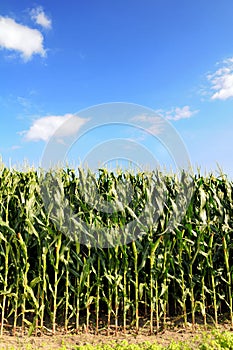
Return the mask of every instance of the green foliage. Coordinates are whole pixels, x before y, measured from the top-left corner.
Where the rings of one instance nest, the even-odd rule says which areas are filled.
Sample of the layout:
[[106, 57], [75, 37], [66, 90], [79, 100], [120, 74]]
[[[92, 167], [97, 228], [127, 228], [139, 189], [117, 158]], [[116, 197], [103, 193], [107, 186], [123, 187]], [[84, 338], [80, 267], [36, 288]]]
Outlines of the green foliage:
[[[232, 278], [233, 274], [233, 197], [232, 184], [224, 175], [203, 177], [199, 175], [181, 174], [180, 178], [176, 175], [164, 175], [158, 171], [134, 174], [120, 172], [116, 174], [100, 169], [98, 176], [80, 169], [76, 172], [71, 169], [61, 169], [53, 173], [44, 174], [31, 169], [20, 172], [1, 166], [0, 174], [0, 336], [8, 322], [12, 327], [14, 335], [20, 326], [23, 335], [27, 329], [28, 334], [37, 333], [47, 327], [55, 333], [58, 326], [63, 326], [66, 331], [70, 329], [76, 330], [95, 331], [106, 328], [108, 333], [113, 329], [116, 335], [120, 327], [125, 331], [131, 326], [137, 333], [141, 327], [148, 323], [151, 334], [165, 327], [170, 317], [180, 318], [186, 326], [190, 321], [194, 327], [197, 318], [202, 318], [204, 326], [213, 321], [217, 326], [223, 313], [233, 324]], [[92, 244], [104, 230], [104, 240], [109, 243], [109, 249], [93, 244], [81, 245], [79, 239], [83, 229]], [[67, 202], [79, 219], [87, 225], [81, 226], [77, 236], [77, 227], [65, 220], [64, 213], [67, 209]], [[113, 234], [122, 234], [119, 244], [112, 246]], [[97, 210], [101, 199], [110, 210]], [[43, 200], [41, 181], [43, 177], [43, 190], [49, 200], [46, 206]], [[186, 203], [188, 193], [193, 186], [191, 201]], [[125, 242], [126, 235], [132, 234], [130, 243]], [[130, 187], [131, 200], [127, 202], [127, 191]], [[131, 227], [126, 225], [133, 220], [138, 224]], [[53, 186], [48, 187], [48, 181], [53, 178]], [[83, 187], [89, 190], [84, 197]], [[186, 210], [180, 218], [183, 206]], [[125, 208], [121, 208], [120, 203], [125, 203]], [[98, 189], [93, 192], [93, 186]]]

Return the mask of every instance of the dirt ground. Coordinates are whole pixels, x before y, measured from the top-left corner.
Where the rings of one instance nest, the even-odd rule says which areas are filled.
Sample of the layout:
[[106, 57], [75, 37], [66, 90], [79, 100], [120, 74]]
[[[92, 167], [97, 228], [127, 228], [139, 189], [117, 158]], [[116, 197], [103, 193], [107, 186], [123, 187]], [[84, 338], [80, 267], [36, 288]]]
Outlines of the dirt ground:
[[[13, 347], [16, 349], [40, 349], [47, 350], [58, 349], [65, 345], [65, 349], [70, 350], [75, 349], [75, 346], [80, 345], [85, 345], [89, 344], [94, 345], [113, 342], [120, 343], [125, 340], [130, 344], [136, 344], [144, 342], [149, 342], [153, 343], [155, 342], [164, 346], [168, 346], [172, 340], [176, 342], [183, 341], [190, 342], [194, 341], [198, 338], [200, 340], [206, 330], [203, 327], [197, 326], [193, 330], [191, 326], [187, 328], [179, 327], [171, 329], [167, 329], [153, 335], [148, 335], [148, 331], [142, 331], [138, 334], [133, 333], [133, 331], [124, 334], [120, 332], [116, 337], [114, 333], [108, 336], [103, 333], [98, 335], [90, 334], [80, 334], [76, 335], [72, 334], [64, 334], [60, 333], [53, 335], [30, 336], [30, 337], [17, 335], [17, 336], [4, 335], [0, 340], [0, 349], [9, 349]], [[223, 331], [231, 330], [228, 324], [224, 324], [218, 327], [218, 330]], [[206, 332], [210, 332], [214, 328], [209, 328]]]
[[177, 333], [173, 331], [166, 331], [161, 334], [149, 336], [143, 335], [142, 334], [136, 335], [129, 334], [125, 335], [119, 335], [116, 337], [115, 335], [109, 336], [87, 334], [77, 335], [59, 335], [49, 336], [33, 337], [35, 336], [27, 337], [23, 337], [3, 336], [0, 340], [0, 347], [4, 349], [5, 348], [15, 347], [17, 349], [26, 349], [30, 344], [32, 349], [42, 349], [46, 350], [51, 349], [56, 349], [61, 348], [64, 344], [67, 350], [73, 349], [78, 345], [83, 345], [90, 344], [95, 345], [105, 343], [115, 342], [120, 343], [124, 340], [127, 340], [129, 344], [133, 344], [140, 343], [147, 341], [152, 343], [156, 342], [164, 346], [169, 344], [173, 340], [177, 341], [182, 340], [186, 340], [195, 337], [197, 333], [188, 331], [181, 333]]

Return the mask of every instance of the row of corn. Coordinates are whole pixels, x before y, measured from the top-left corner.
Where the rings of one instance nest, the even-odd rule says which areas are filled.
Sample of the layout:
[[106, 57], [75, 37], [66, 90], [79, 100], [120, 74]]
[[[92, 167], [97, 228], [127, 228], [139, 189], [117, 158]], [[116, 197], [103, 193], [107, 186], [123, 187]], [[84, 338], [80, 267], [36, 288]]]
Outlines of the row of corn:
[[127, 331], [131, 327], [137, 332], [145, 326], [151, 334], [166, 326], [171, 320], [194, 325], [201, 321], [205, 326], [210, 322], [216, 325], [225, 317], [233, 324], [233, 199], [232, 184], [223, 173], [218, 178], [210, 174], [204, 177], [199, 174], [193, 175], [186, 173], [166, 175], [159, 171], [136, 173], [118, 171], [114, 173], [100, 168], [98, 175], [80, 168], [76, 170], [66, 168], [45, 173], [31, 169], [20, 171], [2, 166], [0, 170], [0, 336], [9, 327], [15, 335], [19, 331], [30, 334], [50, 329], [53, 334], [61, 327], [66, 331], [107, 332]]

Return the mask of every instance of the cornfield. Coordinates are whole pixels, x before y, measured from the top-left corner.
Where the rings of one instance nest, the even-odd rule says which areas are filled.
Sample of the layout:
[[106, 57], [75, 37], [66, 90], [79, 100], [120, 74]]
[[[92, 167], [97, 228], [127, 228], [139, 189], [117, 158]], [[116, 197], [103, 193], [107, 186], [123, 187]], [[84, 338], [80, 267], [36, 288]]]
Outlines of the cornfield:
[[[137, 221], [138, 225], [132, 226], [132, 237], [138, 237], [127, 242], [106, 247], [90, 244], [81, 244], [78, 238], [77, 232], [64, 233], [59, 224], [63, 220], [61, 203], [58, 192], [47, 208], [41, 194], [41, 179], [44, 175], [36, 170], [30, 169], [23, 171], [8, 168], [2, 165], [0, 171], [0, 336], [9, 326], [13, 334], [37, 334], [48, 329], [53, 333], [62, 328], [65, 332], [72, 331], [101, 332], [105, 329], [107, 334], [134, 329], [136, 333], [143, 327], [147, 327], [150, 334], [166, 327], [171, 321], [180, 320], [185, 326], [190, 322], [194, 327], [197, 321], [206, 325], [210, 322], [216, 325], [222, 320], [223, 315], [233, 324], [233, 197], [232, 184], [223, 173], [218, 178], [211, 174], [204, 177], [199, 174], [191, 175], [187, 173], [166, 175], [158, 171], [136, 173], [122, 172], [114, 173], [100, 168], [98, 176], [88, 173], [89, 177], [81, 168], [77, 171], [67, 168], [56, 171], [56, 188], [60, 189], [78, 217], [90, 227], [90, 242], [96, 240], [94, 234], [104, 227], [106, 232], [121, 232], [131, 220]], [[85, 199], [81, 190], [85, 186], [90, 192], [92, 187], [91, 180], [97, 186], [99, 195], [109, 206], [119, 193], [118, 183], [121, 183], [121, 197], [128, 196], [122, 192], [129, 184], [133, 190], [131, 199], [124, 210], [99, 211]], [[178, 221], [179, 204], [176, 200], [182, 191], [186, 193], [191, 183], [193, 192], [182, 218]]]

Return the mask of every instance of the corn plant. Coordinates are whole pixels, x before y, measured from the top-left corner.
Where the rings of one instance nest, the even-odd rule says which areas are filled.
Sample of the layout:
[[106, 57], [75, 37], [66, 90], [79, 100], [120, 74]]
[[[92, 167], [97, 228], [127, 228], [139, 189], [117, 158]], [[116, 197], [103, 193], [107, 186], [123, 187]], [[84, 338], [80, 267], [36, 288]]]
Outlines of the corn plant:
[[190, 321], [194, 328], [198, 317], [206, 327], [210, 319], [217, 325], [221, 319], [221, 314], [227, 315], [233, 327], [233, 235], [233, 198], [232, 183], [224, 174], [203, 176], [198, 173], [194, 175], [186, 173], [166, 175], [159, 171], [132, 173], [119, 170], [114, 173], [102, 168], [97, 175], [85, 169], [58, 169], [46, 173], [30, 168], [22, 170], [10, 169], [0, 164], [0, 335], [3, 335], [6, 326], [11, 326], [13, 334], [39, 334], [45, 331], [55, 333], [58, 327], [63, 327], [65, 332], [72, 330], [98, 333], [105, 328], [107, 335], [113, 332], [117, 335], [121, 328], [125, 333], [132, 325], [137, 333], [147, 324], [150, 335], [165, 327], [169, 319], [182, 318], [186, 327]]

